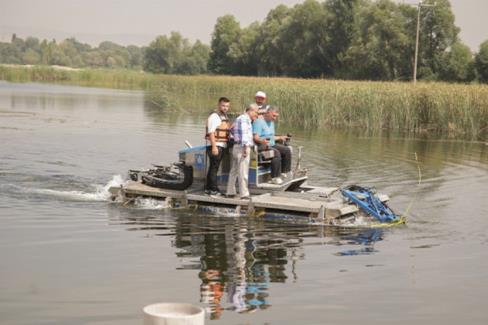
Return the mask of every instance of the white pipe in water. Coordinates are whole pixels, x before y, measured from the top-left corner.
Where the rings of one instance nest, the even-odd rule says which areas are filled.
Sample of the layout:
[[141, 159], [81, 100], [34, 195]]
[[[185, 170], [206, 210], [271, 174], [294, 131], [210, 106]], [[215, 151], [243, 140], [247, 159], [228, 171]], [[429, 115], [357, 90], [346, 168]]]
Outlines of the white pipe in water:
[[205, 313], [203, 308], [189, 304], [179, 303], [155, 303], [147, 306], [143, 308], [144, 316], [144, 325], [204, 325]]

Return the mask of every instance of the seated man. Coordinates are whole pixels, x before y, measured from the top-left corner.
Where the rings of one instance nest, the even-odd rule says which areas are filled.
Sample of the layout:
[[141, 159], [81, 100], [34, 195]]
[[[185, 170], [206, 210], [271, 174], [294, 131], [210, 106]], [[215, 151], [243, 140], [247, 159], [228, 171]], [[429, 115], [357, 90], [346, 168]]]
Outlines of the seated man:
[[288, 136], [275, 136], [275, 129], [274, 122], [279, 114], [277, 107], [269, 107], [264, 115], [264, 119], [256, 119], [253, 123], [253, 131], [254, 141], [258, 146], [258, 150], [264, 150], [269, 148], [274, 151], [274, 156], [271, 161], [271, 174], [272, 178], [271, 182], [274, 184], [280, 184], [283, 182], [281, 177], [286, 178], [291, 170], [291, 151], [289, 147], [275, 141], [284, 141], [288, 140]]

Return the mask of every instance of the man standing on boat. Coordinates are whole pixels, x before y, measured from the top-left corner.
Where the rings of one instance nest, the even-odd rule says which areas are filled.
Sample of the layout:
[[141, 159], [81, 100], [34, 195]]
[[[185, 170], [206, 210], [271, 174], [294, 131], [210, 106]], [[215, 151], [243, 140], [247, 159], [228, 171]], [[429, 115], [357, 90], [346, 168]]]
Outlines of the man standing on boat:
[[230, 100], [225, 97], [220, 97], [218, 103], [218, 110], [209, 115], [207, 122], [206, 139], [210, 142], [210, 146], [207, 147], [207, 154], [209, 158], [209, 165], [205, 187], [205, 193], [211, 195], [218, 196], [222, 195], [217, 184], [217, 175], [220, 164], [224, 154], [224, 151], [228, 145], [230, 122], [227, 116], [230, 106]]
[[261, 119], [265, 113], [270, 106], [266, 104], [267, 97], [265, 92], [261, 91], [258, 91], [255, 95], [255, 101], [258, 107], [258, 115]]
[[247, 106], [245, 113], [241, 114], [235, 121], [231, 131], [234, 139], [234, 144], [232, 149], [231, 168], [228, 181], [226, 195], [232, 197], [236, 195], [236, 180], [238, 180], [239, 193], [241, 199], [249, 199], [248, 181], [248, 177], [250, 158], [250, 152], [251, 148], [254, 144], [253, 139], [253, 130], [252, 123], [258, 116], [258, 104], [251, 104]]
[[291, 151], [289, 147], [283, 144], [276, 143], [276, 141], [286, 142], [289, 138], [287, 135], [279, 136], [275, 136], [275, 127], [274, 122], [279, 114], [277, 107], [269, 107], [264, 115], [264, 119], [256, 119], [253, 124], [254, 142], [258, 144], [258, 150], [272, 149], [274, 151], [274, 155], [271, 161], [271, 176], [272, 178], [271, 183], [279, 185], [283, 183], [282, 178], [287, 178], [291, 170]]

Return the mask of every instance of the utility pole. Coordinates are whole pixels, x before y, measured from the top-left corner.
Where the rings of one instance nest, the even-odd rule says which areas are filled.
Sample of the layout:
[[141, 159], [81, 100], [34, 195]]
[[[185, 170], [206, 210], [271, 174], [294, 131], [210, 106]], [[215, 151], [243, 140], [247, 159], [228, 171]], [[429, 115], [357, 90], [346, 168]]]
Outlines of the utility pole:
[[418, 4], [417, 23], [416, 33], [415, 54], [414, 62], [413, 77], [413, 83], [416, 84], [417, 79], [417, 75], [418, 55], [419, 40], [420, 24], [420, 17], [421, 7], [432, 7], [435, 5], [427, 4], [423, 4], [420, 0]]

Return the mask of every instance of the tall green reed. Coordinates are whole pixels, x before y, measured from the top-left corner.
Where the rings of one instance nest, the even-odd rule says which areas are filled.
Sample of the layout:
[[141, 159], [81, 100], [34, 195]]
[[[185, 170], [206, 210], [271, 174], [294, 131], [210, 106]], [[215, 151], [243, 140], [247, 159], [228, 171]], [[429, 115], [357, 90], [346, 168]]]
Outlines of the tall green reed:
[[280, 107], [280, 123], [308, 129], [325, 128], [357, 128], [374, 131], [383, 130], [397, 130], [405, 132], [430, 132], [443, 133], [453, 137], [480, 139], [485, 139], [488, 132], [488, 85], [474, 85], [438, 83], [428, 83], [374, 82], [329, 80], [310, 80], [286, 78], [270, 78], [215, 76], [188, 76], [158, 75], [129, 70], [88, 69], [77, 71], [62, 71], [46, 67], [25, 68], [0, 66], [0, 79], [17, 82], [38, 81], [44, 82], [76, 84], [87, 86], [145, 90], [149, 101], [158, 106], [180, 110], [186, 112], [197, 112], [204, 113], [215, 108], [218, 97], [226, 96], [231, 99], [233, 112], [241, 112], [246, 104], [253, 101], [253, 96], [257, 90], [263, 90], [267, 93], [270, 104]]

